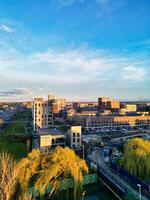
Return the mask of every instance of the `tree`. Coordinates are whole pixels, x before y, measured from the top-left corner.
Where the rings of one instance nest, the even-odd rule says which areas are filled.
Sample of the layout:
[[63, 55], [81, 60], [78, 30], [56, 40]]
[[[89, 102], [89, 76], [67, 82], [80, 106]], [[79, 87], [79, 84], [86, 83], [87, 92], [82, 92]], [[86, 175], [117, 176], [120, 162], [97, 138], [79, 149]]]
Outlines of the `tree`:
[[74, 151], [68, 148], [57, 147], [55, 151], [51, 154], [49, 156], [45, 157], [45, 162], [42, 163], [42, 170], [40, 171], [40, 175], [36, 182], [35, 187], [39, 189], [40, 193], [43, 195], [45, 191], [45, 190], [48, 186], [50, 183], [51, 188], [50, 195], [57, 192], [59, 188], [62, 181], [64, 180], [72, 177], [74, 181], [74, 195], [75, 199], [76, 197], [78, 186], [82, 185], [83, 179], [83, 172], [89, 173], [88, 172], [88, 168], [85, 161], [79, 158], [74, 152]]
[[74, 151], [68, 148], [57, 147], [54, 151], [48, 154], [44, 154], [44, 155], [38, 150], [34, 150], [30, 153], [29, 153], [27, 157], [22, 159], [18, 164], [19, 164], [19, 171], [20, 169], [19, 178], [19, 182], [20, 182], [23, 193], [27, 191], [27, 188], [31, 181], [34, 182], [35, 190], [37, 190], [38, 189], [41, 195], [44, 195], [45, 193], [46, 188], [50, 185], [51, 189], [50, 192], [50, 196], [58, 191], [60, 186], [63, 181], [69, 178], [73, 178], [74, 182], [74, 196], [76, 196], [78, 187], [82, 185], [83, 177], [83, 172], [89, 173], [88, 172], [88, 168], [85, 161], [79, 158], [74, 152]]
[[9, 154], [5, 153], [1, 153], [0, 156], [0, 194], [1, 200], [10, 200], [14, 194], [16, 190], [16, 188], [18, 181], [18, 172], [17, 164]]
[[135, 138], [127, 142], [124, 147], [124, 154], [122, 160], [121, 158], [121, 163], [125, 168], [128, 171], [132, 174], [139, 177], [144, 179], [150, 177], [150, 142], [139, 138]]
[[48, 154], [43, 155], [39, 150], [34, 150], [28, 154], [27, 158], [24, 158], [17, 162], [12, 159], [7, 153], [0, 154], [0, 194], [1, 200], [10, 200], [14, 199], [14, 194], [16, 199], [27, 200], [32, 199], [28, 193], [28, 189], [31, 185], [40, 192], [41, 196], [44, 196], [46, 188], [50, 185], [51, 190], [49, 194], [51, 195], [56, 193], [59, 189], [62, 182], [69, 178], [73, 178], [74, 182], [74, 197], [76, 197], [78, 186], [82, 186], [83, 176], [83, 172], [88, 173], [88, 168], [85, 161], [79, 158], [74, 152], [74, 151], [68, 148], [57, 147], [54, 151]]

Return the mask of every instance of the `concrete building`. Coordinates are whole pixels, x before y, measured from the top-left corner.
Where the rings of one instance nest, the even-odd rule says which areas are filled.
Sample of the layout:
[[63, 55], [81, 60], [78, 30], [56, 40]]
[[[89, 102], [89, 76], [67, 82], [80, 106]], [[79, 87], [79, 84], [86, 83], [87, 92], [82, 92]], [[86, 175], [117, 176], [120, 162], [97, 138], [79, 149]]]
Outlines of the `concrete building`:
[[107, 97], [99, 97], [98, 100], [98, 107], [102, 110], [117, 109], [121, 108], [120, 107], [120, 102], [117, 100], [113, 100]]
[[70, 148], [75, 149], [80, 149], [81, 147], [81, 134], [82, 134], [81, 130], [81, 126], [71, 126], [71, 127], [67, 132], [66, 134], [67, 138], [67, 144]]
[[54, 99], [52, 107], [53, 114], [58, 115], [66, 106], [66, 99]]
[[96, 102], [73, 102], [73, 107], [76, 111], [78, 108], [91, 107], [97, 107], [98, 105], [98, 103]]
[[44, 151], [49, 151], [57, 147], [58, 146], [60, 146], [65, 147], [66, 145], [66, 137], [60, 130], [56, 128], [52, 128], [48, 129], [42, 128], [43, 129], [39, 129], [40, 145], [40, 149]]
[[150, 116], [110, 116], [104, 115], [102, 116], [74, 116], [71, 118], [69, 119], [71, 120], [73, 124], [78, 125], [85, 127], [89, 127], [104, 126], [110, 126], [125, 125], [129, 125], [133, 126], [137, 124], [146, 124], [150, 123]]
[[48, 100], [44, 101], [43, 98], [34, 98], [33, 107], [33, 128], [35, 132], [37, 132], [39, 128], [50, 128], [53, 124], [53, 118], [52, 105], [54, 97], [49, 95], [48, 98]]
[[120, 114], [126, 115], [124, 114], [130, 113], [137, 112], [137, 105], [135, 104], [127, 104], [123, 106], [124, 107], [120, 109]]

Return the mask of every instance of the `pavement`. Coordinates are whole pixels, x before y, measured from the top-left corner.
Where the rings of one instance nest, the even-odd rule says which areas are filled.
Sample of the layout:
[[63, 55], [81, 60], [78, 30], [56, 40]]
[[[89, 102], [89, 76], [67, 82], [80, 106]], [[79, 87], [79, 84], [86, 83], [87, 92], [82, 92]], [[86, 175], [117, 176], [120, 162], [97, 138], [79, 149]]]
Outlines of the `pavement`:
[[[100, 168], [106, 172], [107, 172], [107, 175], [111, 178], [117, 183], [124, 188], [126, 188], [124, 189], [130, 193], [134, 194], [138, 199], [139, 195], [139, 192], [137, 191], [123, 179], [112, 171], [109, 167], [108, 165], [104, 160], [101, 154], [100, 150], [95, 150], [89, 155], [88, 155], [93, 161], [93, 162], [97, 164], [99, 168]], [[148, 200], [150, 199], [143, 195], [142, 196], [142, 200]], [[138, 191], [138, 188], [137, 189]]]

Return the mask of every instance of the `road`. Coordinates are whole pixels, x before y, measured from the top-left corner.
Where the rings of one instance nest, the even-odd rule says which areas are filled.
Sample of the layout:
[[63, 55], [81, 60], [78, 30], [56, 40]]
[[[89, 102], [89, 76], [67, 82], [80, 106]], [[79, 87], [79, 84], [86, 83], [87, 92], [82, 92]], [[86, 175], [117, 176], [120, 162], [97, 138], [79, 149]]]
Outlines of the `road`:
[[[138, 197], [139, 194], [138, 191], [137, 191], [123, 179], [112, 171], [109, 167], [107, 163], [106, 163], [101, 155], [100, 151], [98, 150], [94, 150], [89, 156], [92, 161], [93, 159], [93, 162], [97, 164], [98, 168], [99, 168], [103, 171], [106, 172], [108, 177], [114, 180], [114, 182], [120, 186], [126, 191], [128, 191], [128, 193], [131, 193]], [[142, 195], [142, 200], [148, 200], [148, 198]]]

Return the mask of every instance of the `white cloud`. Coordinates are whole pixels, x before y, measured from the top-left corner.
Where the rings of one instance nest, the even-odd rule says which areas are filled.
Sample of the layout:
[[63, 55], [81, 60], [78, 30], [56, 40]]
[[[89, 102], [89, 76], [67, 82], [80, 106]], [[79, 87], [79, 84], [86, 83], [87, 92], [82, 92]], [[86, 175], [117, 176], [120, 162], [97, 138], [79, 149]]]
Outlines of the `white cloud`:
[[19, 96], [31, 94], [31, 91], [29, 89], [25, 88], [16, 88], [6, 91], [0, 91], [0, 97], [16, 96], [18, 96], [19, 94]]
[[14, 33], [15, 31], [15, 29], [14, 29], [9, 26], [4, 24], [0, 24], [0, 30], [8, 33]]
[[[53, 94], [70, 96], [77, 94], [83, 98], [87, 95], [96, 96], [97, 93], [101, 93], [101, 95], [108, 95], [108, 93], [118, 92], [117, 88], [128, 83], [128, 87], [126, 91], [130, 91], [132, 81], [134, 80], [134, 84], [137, 85], [141, 83], [141, 80], [145, 81], [149, 81], [148, 76], [149, 70], [149, 57], [142, 55], [133, 54], [127, 55], [119, 53], [113, 53], [109, 50], [98, 50], [82, 47], [82, 48], [57, 50], [50, 49], [44, 52], [36, 52], [28, 54], [23, 54], [13, 49], [12, 50], [7, 48], [6, 50], [0, 48], [0, 69], [3, 77], [0, 81], [2, 88], [15, 88], [19, 84], [20, 88], [30, 88], [33, 95], [41, 95], [49, 92], [49, 90], [44, 88], [47, 87], [54, 91]], [[29, 95], [17, 95], [21, 100]], [[12, 92], [8, 90], [8, 95]], [[13, 95], [14, 99], [17, 96]], [[12, 91], [14, 94], [16, 91]]]
[[122, 74], [122, 79], [126, 80], [137, 81], [142, 81], [146, 78], [147, 72], [145, 68], [132, 66], [126, 66], [128, 67], [124, 67], [122, 70], [122, 72], [121, 76]]

